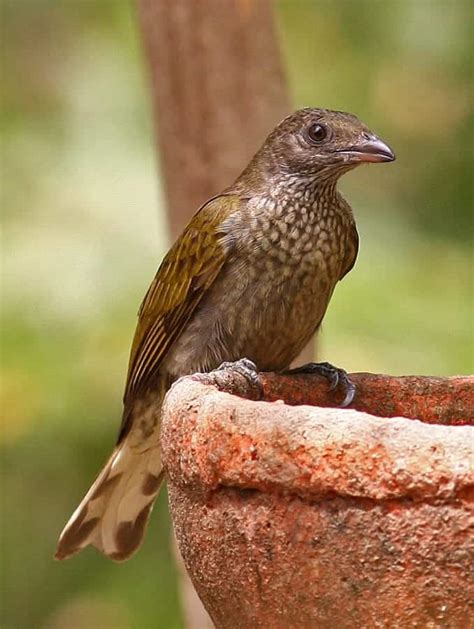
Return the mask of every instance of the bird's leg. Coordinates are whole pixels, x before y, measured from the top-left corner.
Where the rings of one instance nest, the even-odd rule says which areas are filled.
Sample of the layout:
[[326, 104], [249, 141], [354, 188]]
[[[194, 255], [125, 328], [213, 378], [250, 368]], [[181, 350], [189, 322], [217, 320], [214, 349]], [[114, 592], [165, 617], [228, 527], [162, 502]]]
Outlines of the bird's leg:
[[[224, 362], [218, 367], [210, 371], [196, 373], [191, 377], [207, 384], [212, 384], [222, 391], [225, 391], [246, 397], [250, 399], [261, 400], [264, 396], [264, 391], [256, 365], [248, 359], [244, 358], [233, 362]], [[232, 377], [237, 373], [246, 380], [246, 386], [242, 387], [242, 379]]]
[[312, 374], [323, 376], [329, 381], [329, 390], [334, 391], [339, 385], [344, 390], [345, 394], [344, 400], [339, 406], [343, 408], [349, 406], [352, 402], [355, 396], [356, 390], [355, 386], [348, 376], [345, 370], [338, 368], [327, 362], [317, 363], [313, 362], [295, 368], [286, 370], [282, 372], [283, 375]]
[[216, 371], [223, 371], [231, 370], [237, 372], [248, 380], [251, 385], [263, 392], [262, 385], [260, 381], [258, 369], [254, 362], [246, 358], [243, 358], [234, 362], [224, 362], [218, 367]]

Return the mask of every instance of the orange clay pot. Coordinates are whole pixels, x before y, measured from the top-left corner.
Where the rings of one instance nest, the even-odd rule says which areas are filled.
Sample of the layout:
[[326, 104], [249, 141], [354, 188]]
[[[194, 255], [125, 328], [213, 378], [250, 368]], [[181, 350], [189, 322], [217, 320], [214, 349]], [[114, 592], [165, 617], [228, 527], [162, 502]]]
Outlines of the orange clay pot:
[[321, 408], [330, 401], [326, 383], [315, 376], [280, 377], [268, 374], [261, 377], [264, 401], [254, 401], [260, 395], [237, 373], [229, 371], [183, 378], [168, 392], [163, 413], [162, 453], [168, 479], [170, 507], [180, 551], [196, 589], [217, 628], [312, 629], [442, 627], [460, 629], [474, 626], [474, 596], [473, 569], [474, 428], [470, 425], [474, 413], [474, 378], [396, 378], [352, 373], [358, 392], [354, 409]]

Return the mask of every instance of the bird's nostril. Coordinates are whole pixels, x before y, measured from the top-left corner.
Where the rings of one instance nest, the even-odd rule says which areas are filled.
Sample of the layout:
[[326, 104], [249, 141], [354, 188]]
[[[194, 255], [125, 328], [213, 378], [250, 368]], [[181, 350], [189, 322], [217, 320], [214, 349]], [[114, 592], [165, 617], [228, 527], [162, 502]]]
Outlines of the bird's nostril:
[[373, 136], [368, 132], [363, 132], [362, 135], [363, 138], [367, 140], [369, 140], [373, 139]]

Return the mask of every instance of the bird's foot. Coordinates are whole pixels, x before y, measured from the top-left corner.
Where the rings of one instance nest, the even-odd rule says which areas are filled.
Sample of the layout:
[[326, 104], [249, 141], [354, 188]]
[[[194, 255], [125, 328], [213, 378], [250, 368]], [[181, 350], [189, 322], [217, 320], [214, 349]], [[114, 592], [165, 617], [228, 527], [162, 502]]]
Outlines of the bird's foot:
[[[255, 400], [261, 400], [264, 396], [264, 391], [256, 365], [248, 359], [244, 358], [233, 362], [224, 362], [218, 367], [208, 372], [195, 373], [191, 377], [206, 384], [210, 384], [216, 387], [220, 390], [245, 397]], [[234, 378], [236, 373], [242, 378]], [[245, 386], [243, 386], [242, 377], [245, 381]]]
[[[234, 362], [224, 362], [213, 372], [216, 376], [220, 373], [224, 374], [237, 373], [243, 377], [250, 386], [245, 395], [251, 397], [251, 399], [259, 400], [264, 397], [264, 392], [262, 383], [261, 383], [258, 370], [254, 362], [246, 358], [243, 358]], [[225, 383], [224, 387], [228, 386], [229, 383]], [[239, 394], [239, 391], [232, 391], [235, 393]]]
[[234, 362], [224, 362], [218, 367], [216, 371], [235, 371], [241, 375], [254, 387], [256, 387], [263, 395], [263, 389], [257, 368], [254, 362], [246, 358], [243, 358]]
[[313, 362], [282, 372], [284, 375], [311, 374], [319, 375], [325, 377], [329, 382], [329, 390], [334, 391], [339, 385], [343, 390], [345, 394], [344, 399], [340, 405], [341, 409], [350, 405], [354, 399], [356, 392], [356, 388], [345, 370], [338, 368], [327, 362], [317, 363]]

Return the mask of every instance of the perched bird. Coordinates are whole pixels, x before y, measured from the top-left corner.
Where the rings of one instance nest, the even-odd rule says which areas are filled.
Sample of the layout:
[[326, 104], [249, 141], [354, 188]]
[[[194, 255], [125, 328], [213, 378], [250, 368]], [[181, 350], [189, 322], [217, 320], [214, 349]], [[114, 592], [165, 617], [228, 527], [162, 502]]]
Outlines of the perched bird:
[[[123, 418], [117, 443], [111, 457], [62, 532], [55, 557], [65, 559], [90, 544], [114, 560], [125, 560], [137, 550], [143, 539], [149, 515], [163, 479], [159, 447], [160, 409], [165, 393], [173, 381], [182, 375], [213, 370], [226, 361], [239, 361], [238, 368], [252, 371], [252, 360], [260, 371], [286, 371], [320, 325], [336, 284], [353, 268], [358, 250], [358, 236], [351, 208], [335, 187], [339, 177], [361, 163], [394, 161], [393, 151], [352, 114], [307, 107], [286, 117], [274, 130], [234, 184], [202, 206], [165, 257], [143, 301], [132, 346], [125, 392]], [[353, 388], [343, 371], [323, 362], [296, 369], [321, 372], [335, 384], [339, 378], [347, 390], [346, 405], [353, 398]]]

